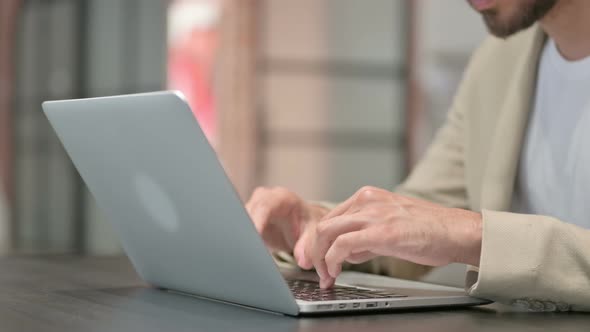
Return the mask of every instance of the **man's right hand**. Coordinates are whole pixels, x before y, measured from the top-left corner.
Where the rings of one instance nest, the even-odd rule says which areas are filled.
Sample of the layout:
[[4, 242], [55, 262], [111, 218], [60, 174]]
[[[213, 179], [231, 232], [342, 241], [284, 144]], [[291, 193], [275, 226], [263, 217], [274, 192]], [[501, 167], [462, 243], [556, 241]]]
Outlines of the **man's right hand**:
[[308, 203], [296, 194], [282, 187], [267, 188], [258, 186], [254, 191], [250, 199], [246, 204], [246, 208], [254, 223], [256, 228], [271, 251], [279, 251], [292, 252], [299, 266], [305, 269], [311, 269], [313, 265], [309, 255], [305, 252], [316, 225], [329, 210], [321, 206]]

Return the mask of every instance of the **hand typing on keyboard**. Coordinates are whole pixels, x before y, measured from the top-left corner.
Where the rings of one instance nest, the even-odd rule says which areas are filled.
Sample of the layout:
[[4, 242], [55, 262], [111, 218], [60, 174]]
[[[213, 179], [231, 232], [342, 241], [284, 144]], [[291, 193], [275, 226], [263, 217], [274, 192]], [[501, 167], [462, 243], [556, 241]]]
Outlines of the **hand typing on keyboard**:
[[314, 233], [315, 224], [319, 222], [321, 218], [330, 211], [326, 208], [306, 202], [296, 194], [284, 188], [278, 187], [270, 188], [260, 187], [255, 189], [251, 197], [245, 206], [258, 231], [261, 235], [267, 246], [272, 251], [281, 251], [292, 253], [301, 268], [310, 269], [314, 266], [305, 251], [309, 246], [310, 238]]
[[328, 213], [326, 209], [307, 203], [293, 193], [283, 188], [265, 189], [257, 189], [246, 206], [258, 230], [271, 250], [282, 250], [293, 252], [299, 266], [307, 270], [314, 266], [320, 278], [320, 286], [324, 288], [331, 287], [341, 271], [343, 262], [360, 263], [379, 256], [391, 256], [425, 265], [438, 266], [456, 262], [479, 266], [482, 232], [482, 214], [466, 210], [449, 208], [422, 200], [407, 197], [381, 189], [372, 187], [364, 187], [358, 191], [349, 199]]

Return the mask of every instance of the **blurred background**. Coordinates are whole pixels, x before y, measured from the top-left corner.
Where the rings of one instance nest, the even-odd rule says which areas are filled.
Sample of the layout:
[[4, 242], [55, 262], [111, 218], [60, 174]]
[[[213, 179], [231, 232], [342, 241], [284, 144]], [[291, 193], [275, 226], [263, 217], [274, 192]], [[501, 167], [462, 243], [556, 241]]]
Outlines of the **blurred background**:
[[[477, 14], [462, 0], [99, 0], [0, 0], [0, 252], [8, 253], [120, 254], [118, 240], [79, 177], [41, 111], [42, 100], [78, 98], [171, 89], [183, 91], [243, 200], [257, 185], [283, 185], [309, 199], [340, 201], [365, 184], [391, 189], [409, 173], [443, 120], [470, 54], [487, 33]], [[440, 269], [426, 278], [449, 284], [462, 284], [462, 266]]]

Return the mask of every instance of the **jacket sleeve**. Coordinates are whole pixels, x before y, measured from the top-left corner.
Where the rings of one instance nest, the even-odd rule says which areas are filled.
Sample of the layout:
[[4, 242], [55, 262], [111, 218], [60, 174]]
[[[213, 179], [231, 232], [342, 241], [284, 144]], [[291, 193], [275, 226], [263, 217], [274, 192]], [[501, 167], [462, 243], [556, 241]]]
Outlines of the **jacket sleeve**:
[[590, 311], [590, 230], [546, 216], [530, 215], [483, 210], [483, 235], [480, 271], [473, 267], [467, 272], [466, 285], [470, 295], [509, 304], [517, 305], [534, 311], [564, 311], [571, 310]]

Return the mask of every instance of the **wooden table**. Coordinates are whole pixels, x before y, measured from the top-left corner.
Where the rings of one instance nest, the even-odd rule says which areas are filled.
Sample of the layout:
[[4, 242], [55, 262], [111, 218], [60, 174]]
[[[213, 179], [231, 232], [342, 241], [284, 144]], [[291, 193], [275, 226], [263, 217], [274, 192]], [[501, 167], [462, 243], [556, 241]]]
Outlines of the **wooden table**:
[[56, 256], [36, 257], [10, 257], [0, 259], [0, 331], [6, 332], [17, 331], [128, 331], [166, 331], [319, 331], [326, 332], [410, 331], [414, 332], [429, 331], [453, 332], [470, 331], [590, 331], [590, 314], [578, 313], [537, 313], [520, 311], [513, 308], [496, 304], [481, 307], [436, 311], [410, 311], [382, 314], [312, 318], [293, 318], [162, 291], [146, 287], [138, 278], [127, 259], [121, 257], [113, 258], [89, 258]]

